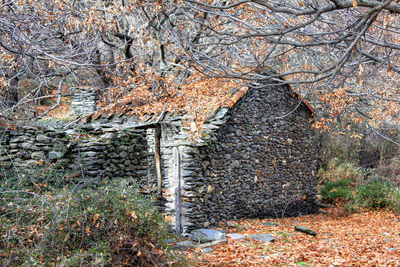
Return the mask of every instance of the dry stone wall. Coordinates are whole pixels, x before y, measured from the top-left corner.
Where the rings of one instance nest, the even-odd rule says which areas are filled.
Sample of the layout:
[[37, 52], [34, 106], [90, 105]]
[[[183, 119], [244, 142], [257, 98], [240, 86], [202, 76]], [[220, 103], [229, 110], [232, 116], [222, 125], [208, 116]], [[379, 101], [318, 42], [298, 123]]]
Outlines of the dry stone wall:
[[57, 163], [56, 165], [63, 169], [71, 175], [79, 176], [85, 178], [114, 178], [130, 177], [135, 178], [143, 188], [154, 188], [154, 181], [148, 179], [147, 172], [148, 165], [147, 154], [147, 144], [144, 130], [129, 130], [121, 131], [112, 127], [94, 128], [89, 126], [85, 126], [74, 129], [65, 130], [59, 129], [48, 129], [40, 127], [20, 127], [13, 130], [7, 129], [2, 129], [0, 153], [0, 167], [2, 171], [13, 170], [22, 170], [35, 165], [45, 165]]
[[275, 86], [249, 89], [248, 93], [230, 110], [222, 108], [207, 125], [208, 132], [202, 142], [190, 145], [182, 145], [181, 196], [182, 227], [187, 231], [195, 228], [208, 227], [222, 221], [242, 218], [291, 216], [316, 212], [317, 153], [316, 139], [310, 123], [311, 113], [303, 103], [296, 109], [299, 100], [292, 97], [288, 88]]
[[53, 163], [59, 160], [67, 164], [68, 153], [71, 151], [67, 148], [70, 140], [63, 131], [59, 131], [50, 129], [39, 129], [39, 128], [27, 126], [15, 129], [2, 129], [0, 137], [1, 142], [0, 157], [0, 165], [3, 169], [22, 168], [30, 165], [37, 164], [42, 160]]
[[82, 87], [72, 88], [71, 110], [73, 115], [77, 115], [88, 114], [92, 113], [96, 111], [98, 98], [98, 92], [93, 88], [88, 87], [86, 88]]

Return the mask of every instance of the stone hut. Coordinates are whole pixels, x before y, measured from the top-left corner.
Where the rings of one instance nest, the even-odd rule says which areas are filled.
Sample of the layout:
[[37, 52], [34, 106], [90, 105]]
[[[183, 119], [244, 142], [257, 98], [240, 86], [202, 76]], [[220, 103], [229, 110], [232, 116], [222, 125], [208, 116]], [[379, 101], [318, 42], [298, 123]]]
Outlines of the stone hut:
[[[185, 125], [185, 114], [172, 114], [163, 110], [160, 115], [151, 117], [146, 121], [127, 115], [88, 116], [85, 124], [79, 128], [88, 133], [89, 139], [83, 140], [78, 144], [68, 144], [68, 130], [63, 134], [46, 130], [26, 130], [32, 140], [45, 140], [43, 146], [47, 149], [40, 154], [40, 147], [33, 142], [35, 157], [41, 156], [49, 160], [66, 160], [62, 155], [70, 155], [69, 160], [75, 162], [77, 151], [85, 158], [78, 161], [86, 176], [99, 177], [109, 176], [116, 177], [135, 177], [144, 192], [157, 194], [166, 212], [177, 232], [189, 232], [194, 229], [213, 226], [225, 220], [247, 218], [293, 216], [316, 212], [317, 156], [316, 138], [311, 126], [314, 111], [310, 105], [302, 99], [287, 85], [272, 85], [252, 84], [232, 92], [232, 102], [226, 105], [222, 105], [207, 118], [201, 128], [203, 135], [194, 137], [196, 125]], [[19, 156], [21, 145], [16, 140], [27, 140], [23, 133], [14, 131], [1, 141], [3, 147], [11, 146], [15, 157]], [[58, 136], [62, 137], [62, 143], [54, 150], [49, 144], [56, 143], [53, 139]]]
[[[317, 156], [317, 148], [315, 134], [311, 127], [314, 111], [310, 105], [302, 99], [287, 85], [271, 85], [253, 84], [233, 92], [231, 105], [222, 105], [206, 120], [202, 127], [203, 133], [200, 138], [190, 138], [194, 131], [193, 126], [184, 126], [185, 116], [173, 116], [169, 114], [144, 122], [123, 116], [119, 118], [121, 128], [145, 129], [149, 161], [148, 172], [148, 186], [159, 193], [165, 201], [166, 213], [170, 215], [177, 232], [187, 232], [195, 228], [208, 227], [230, 219], [291, 216], [316, 212]], [[96, 119], [92, 123], [102, 123]]]

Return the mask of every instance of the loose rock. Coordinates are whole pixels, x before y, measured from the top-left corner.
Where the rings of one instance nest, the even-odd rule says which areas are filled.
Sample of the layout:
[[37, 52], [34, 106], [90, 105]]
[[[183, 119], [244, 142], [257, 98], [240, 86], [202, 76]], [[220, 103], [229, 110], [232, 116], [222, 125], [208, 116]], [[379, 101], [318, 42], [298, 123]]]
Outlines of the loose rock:
[[216, 230], [210, 229], [198, 229], [191, 232], [192, 237], [190, 238], [194, 241], [204, 243], [222, 240], [226, 238], [226, 237], [225, 233], [222, 233]]
[[301, 232], [302, 232], [309, 235], [315, 236], [318, 234], [315, 231], [309, 228], [303, 226], [297, 225], [293, 227], [296, 229], [294, 230]]
[[211, 248], [203, 248], [203, 252], [206, 253], [210, 253], [214, 250]]
[[278, 226], [278, 223], [274, 222], [269, 222], [271, 221], [267, 222], [263, 222], [260, 224], [267, 226]]
[[194, 246], [194, 243], [193, 242], [188, 240], [189, 241], [183, 241], [179, 242], [176, 244], [176, 248], [189, 248]]
[[264, 242], [273, 242], [275, 241], [274, 237], [270, 236], [272, 235], [266, 234], [252, 234], [254, 235], [250, 235], [249, 237], [256, 240]]

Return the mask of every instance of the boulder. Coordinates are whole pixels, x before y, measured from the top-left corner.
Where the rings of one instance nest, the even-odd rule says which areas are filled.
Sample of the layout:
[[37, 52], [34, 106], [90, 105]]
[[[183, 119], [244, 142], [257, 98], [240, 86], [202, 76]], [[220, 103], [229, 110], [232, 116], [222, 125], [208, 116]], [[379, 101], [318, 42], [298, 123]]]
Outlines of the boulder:
[[273, 242], [275, 241], [274, 237], [270, 236], [272, 235], [266, 234], [253, 234], [249, 236], [251, 238], [258, 241], [267, 242]]
[[211, 229], [198, 229], [191, 232], [191, 239], [194, 241], [204, 243], [222, 240], [226, 239], [226, 234], [219, 231]]

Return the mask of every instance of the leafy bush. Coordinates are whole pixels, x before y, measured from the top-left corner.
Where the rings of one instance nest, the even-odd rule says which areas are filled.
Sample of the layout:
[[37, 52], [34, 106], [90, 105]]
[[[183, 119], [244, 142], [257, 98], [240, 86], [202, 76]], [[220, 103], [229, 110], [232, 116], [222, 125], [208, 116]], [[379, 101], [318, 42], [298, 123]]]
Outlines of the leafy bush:
[[324, 184], [320, 186], [320, 193], [322, 197], [322, 200], [329, 203], [334, 203], [338, 201], [343, 201], [347, 199], [352, 195], [353, 189], [351, 185], [351, 181], [347, 179], [340, 179], [336, 181], [327, 180]]
[[390, 181], [377, 178], [368, 181], [360, 182], [356, 184], [352, 181], [348, 179], [341, 179], [334, 181], [329, 180], [320, 186], [320, 193], [323, 201], [329, 203], [334, 203], [341, 202], [345, 203], [345, 207], [349, 212], [354, 212], [364, 208], [379, 209], [389, 209], [393, 211], [400, 212], [400, 192], [398, 187]]
[[54, 163], [55, 164], [46, 165], [34, 164], [18, 171], [13, 170], [1, 171], [0, 169], [0, 184], [2, 189], [15, 190], [23, 190], [28, 189], [42, 192], [62, 188], [66, 186], [73, 186], [80, 183], [93, 184], [93, 181], [87, 180], [84, 181], [79, 175], [73, 175], [69, 173], [58, 164]]
[[372, 208], [389, 208], [400, 212], [400, 193], [398, 189], [394, 184], [389, 181], [377, 178], [365, 183], [360, 184], [357, 188], [357, 193], [355, 197], [355, 202], [359, 207]]
[[62, 265], [66, 266], [85, 265], [97, 266], [112, 265], [152, 265], [161, 266], [166, 265], [167, 260], [165, 252], [160, 248], [165, 248], [163, 242], [168, 236], [167, 228], [162, 216], [152, 204], [150, 200], [143, 197], [132, 180], [108, 181], [103, 185], [95, 183], [82, 182], [75, 184], [67, 182], [60, 182], [52, 185], [46, 177], [10, 177], [1, 181], [0, 202], [0, 262], [6, 265], [18, 265], [29, 266], [37, 264], [42, 265]]
[[361, 139], [351, 137], [344, 135], [325, 134], [319, 136], [321, 147], [321, 164], [319, 172], [319, 191], [323, 201], [330, 203], [340, 202], [345, 205], [346, 209], [350, 211], [357, 211], [364, 208], [379, 209], [389, 209], [400, 212], [400, 195], [399, 191], [400, 181], [400, 159], [398, 156], [399, 147], [386, 139], [381, 137], [377, 132], [383, 133], [397, 143], [400, 137], [398, 132], [385, 130], [385, 128], [374, 130], [368, 130], [361, 127], [358, 131], [363, 134]]

